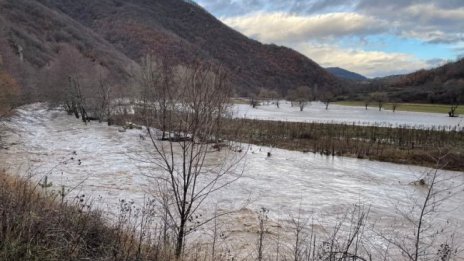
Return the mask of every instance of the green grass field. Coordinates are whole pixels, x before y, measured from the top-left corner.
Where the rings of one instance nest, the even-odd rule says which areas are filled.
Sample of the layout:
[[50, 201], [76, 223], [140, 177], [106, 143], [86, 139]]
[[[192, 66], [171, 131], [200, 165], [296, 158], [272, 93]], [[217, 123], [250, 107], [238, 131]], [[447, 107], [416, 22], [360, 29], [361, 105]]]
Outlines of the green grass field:
[[243, 98], [231, 98], [230, 102], [233, 104], [248, 104], [250, 103], [249, 99]]
[[[442, 113], [447, 114], [450, 110], [450, 105], [442, 104], [426, 104], [404, 103], [398, 103], [396, 110], [399, 111], [423, 112], [434, 113]], [[363, 107], [365, 106], [364, 102], [360, 101], [342, 101], [340, 102], [336, 102], [335, 104], [347, 106], [358, 106]], [[385, 103], [382, 109], [385, 110], [392, 110], [392, 103]], [[460, 106], [456, 111], [458, 115], [464, 115], [464, 106]], [[377, 109], [378, 105], [375, 103], [371, 103], [368, 105], [369, 109]]]

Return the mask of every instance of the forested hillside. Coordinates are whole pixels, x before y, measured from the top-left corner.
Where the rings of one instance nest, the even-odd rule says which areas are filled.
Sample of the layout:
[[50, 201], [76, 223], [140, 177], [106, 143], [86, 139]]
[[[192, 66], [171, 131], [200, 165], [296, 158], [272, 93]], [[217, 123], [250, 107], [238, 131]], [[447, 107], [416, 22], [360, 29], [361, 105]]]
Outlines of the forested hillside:
[[371, 94], [382, 94], [386, 101], [395, 102], [432, 103], [455, 104], [453, 105], [464, 104], [464, 58], [455, 62], [451, 62], [433, 69], [426, 70], [424, 69], [409, 74], [401, 75], [397, 75], [373, 79], [368, 83], [354, 84], [350, 87], [351, 93], [347, 99], [352, 100], [368, 100]]
[[151, 54], [177, 64], [198, 59], [209, 60], [221, 65], [228, 71], [237, 94], [246, 95], [257, 91], [261, 88], [272, 89], [284, 94], [289, 90], [304, 85], [317, 85], [321, 88], [339, 89], [341, 85], [338, 80], [310, 59], [297, 52], [287, 48], [273, 45], [265, 45], [248, 38], [228, 27], [197, 5], [180, 0], [132, 0], [128, 1], [114, 0], [93, 1], [89, 0], [4, 0], [0, 2], [2, 11], [0, 15], [6, 40], [18, 55], [22, 55], [27, 63], [36, 71], [53, 63], [64, 44], [78, 50], [83, 56], [108, 69], [112, 77], [125, 81], [129, 78], [133, 69], [145, 55]]

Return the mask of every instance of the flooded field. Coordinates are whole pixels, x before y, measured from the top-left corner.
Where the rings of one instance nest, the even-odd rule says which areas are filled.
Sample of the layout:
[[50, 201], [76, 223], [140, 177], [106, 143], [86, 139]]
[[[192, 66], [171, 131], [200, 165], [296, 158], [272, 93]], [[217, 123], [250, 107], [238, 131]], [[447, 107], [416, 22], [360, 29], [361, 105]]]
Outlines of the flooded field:
[[254, 108], [246, 104], [235, 104], [233, 107], [234, 116], [238, 117], [263, 120], [272, 120], [302, 122], [342, 123], [361, 125], [376, 125], [388, 127], [394, 127], [403, 126], [411, 128], [426, 128], [437, 127], [456, 128], [460, 130], [464, 128], [464, 117], [449, 118], [447, 114], [411, 112], [383, 110], [379, 111], [375, 108], [370, 108], [366, 111], [364, 107], [345, 106], [330, 104], [328, 110], [325, 109], [325, 105], [320, 102], [312, 102], [305, 107], [303, 112], [300, 111], [298, 106], [291, 107], [290, 102], [281, 102], [279, 109], [273, 104], [259, 106]]
[[[370, 210], [369, 219], [375, 226], [374, 230], [388, 233], [389, 229], [402, 233], [411, 233], [411, 228], [407, 226], [401, 213], [411, 213], [413, 203], [425, 197], [427, 189], [416, 183], [432, 170], [419, 167], [340, 157], [328, 157], [310, 153], [305, 153], [241, 144], [244, 170], [241, 178], [211, 196], [200, 211], [209, 214], [214, 208], [233, 213], [220, 218], [224, 231], [229, 231], [229, 240], [234, 240], [230, 247], [234, 251], [252, 251], [256, 240], [257, 212], [263, 208], [267, 209], [275, 230], [281, 230], [283, 234], [291, 234], [290, 219], [299, 213], [316, 224], [321, 233], [329, 231], [344, 213], [356, 206], [363, 205]], [[2, 124], [0, 128], [6, 131], [6, 136], [1, 138], [5, 146], [0, 151], [0, 166], [12, 174], [24, 175], [31, 174], [34, 181], [42, 183], [45, 176], [52, 185], [48, 190], [58, 190], [63, 186], [72, 190], [68, 198], [83, 194], [107, 214], [110, 219], [118, 214], [121, 200], [133, 201], [135, 205], [141, 205], [151, 194], [155, 185], [149, 174], [155, 169], [149, 162], [139, 160], [139, 155], [148, 148], [147, 141], [142, 138], [145, 134], [143, 130], [129, 130], [119, 133], [118, 128], [92, 122], [87, 125], [61, 111], [51, 110], [40, 104], [34, 104], [19, 109], [17, 115]], [[464, 235], [464, 191], [458, 184], [464, 184], [464, 172], [439, 171], [440, 189], [452, 188], [448, 193], [453, 195], [436, 209], [437, 215], [431, 216], [429, 221], [438, 227], [447, 224], [456, 234], [456, 240], [461, 240]], [[414, 124], [426, 124], [417, 114], [399, 113], [393, 116], [385, 116], [385, 120], [401, 118], [393, 124], [402, 124], [415, 118]], [[242, 109], [241, 113], [258, 118], [260, 112], [264, 118], [271, 109], [266, 106], [258, 109]], [[327, 114], [346, 110], [332, 105]], [[444, 124], [451, 124], [450, 118], [436, 116]], [[379, 113], [372, 110], [366, 113], [366, 122], [374, 114]], [[304, 115], [308, 115], [317, 105], [310, 105]], [[294, 109], [282, 104], [282, 112]], [[218, 152], [212, 152], [208, 156], [214, 160]], [[357, 111], [353, 109], [346, 114], [355, 116]], [[339, 115], [339, 120], [351, 118]], [[426, 122], [438, 123], [430, 119]], [[380, 112], [386, 115], [391, 112]]]

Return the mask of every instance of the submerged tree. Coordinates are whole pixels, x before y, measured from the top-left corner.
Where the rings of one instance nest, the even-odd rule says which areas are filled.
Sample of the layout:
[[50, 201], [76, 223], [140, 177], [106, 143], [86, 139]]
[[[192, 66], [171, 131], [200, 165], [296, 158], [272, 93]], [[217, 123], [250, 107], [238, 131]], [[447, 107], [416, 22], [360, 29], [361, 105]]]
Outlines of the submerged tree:
[[458, 88], [455, 92], [454, 90], [450, 96], [451, 103], [450, 101], [451, 107], [450, 105], [450, 110], [448, 113], [450, 118], [451, 117], [457, 117], [457, 115], [456, 111], [461, 103], [464, 103], [464, 87], [460, 87], [462, 88]]
[[365, 108], [365, 110], [368, 110], [368, 106], [369, 106], [372, 100], [372, 99], [371, 97], [367, 95], [364, 99], [363, 101]]
[[107, 76], [102, 72], [100, 72], [98, 78], [98, 83], [97, 94], [95, 98], [94, 110], [99, 121], [107, 120], [108, 125], [112, 125], [113, 121], [112, 120], [112, 100], [114, 97], [114, 91], [111, 84], [106, 80]]
[[277, 91], [273, 90], [268, 90], [263, 88], [259, 90], [258, 97], [261, 100], [266, 102], [267, 103], [273, 102], [276, 106], [278, 109], [280, 105], [279, 100], [280, 96]]
[[295, 102], [297, 103], [300, 109], [300, 111], [303, 111], [305, 106], [313, 99], [312, 91], [310, 87], [306, 86], [300, 86], [294, 90], [290, 90], [288, 93], [287, 99], [291, 101], [292, 103]]
[[391, 104], [393, 113], [394, 112], [396, 112], [396, 108], [397, 109], [399, 105], [399, 101], [396, 99], [391, 99]]
[[371, 94], [371, 97], [372, 101], [376, 102], [378, 106], [380, 112], [382, 109], [384, 104], [387, 100], [388, 98], [386, 93], [384, 92], [375, 92]]
[[321, 101], [325, 104], [325, 109], [328, 110], [329, 104], [333, 101], [334, 97], [334, 95], [333, 93], [329, 91], [325, 91], [325, 93], [324, 91], [320, 97]]
[[142, 69], [140, 77], [142, 88], [140, 95], [140, 99], [142, 102], [142, 114], [145, 120], [145, 125], [149, 126], [154, 125], [161, 130], [162, 134], [161, 140], [165, 140], [166, 138], [168, 120], [172, 117], [171, 113], [176, 109], [175, 104], [171, 104], [177, 97], [178, 86], [175, 85], [175, 75], [172, 67], [168, 63], [168, 59], [156, 59], [152, 56], [148, 55], [142, 61]]
[[58, 55], [54, 62], [42, 69], [42, 83], [45, 95], [51, 106], [63, 106], [68, 113], [82, 119], [82, 121], [86, 122], [93, 118], [108, 117], [110, 112], [110, 104], [112, 96], [111, 87], [107, 79], [109, 72], [97, 63], [85, 57], [74, 47], [67, 45], [61, 45]]
[[257, 97], [255, 94], [251, 94], [250, 97], [250, 105], [253, 107], [251, 108], [256, 108], [259, 104]]

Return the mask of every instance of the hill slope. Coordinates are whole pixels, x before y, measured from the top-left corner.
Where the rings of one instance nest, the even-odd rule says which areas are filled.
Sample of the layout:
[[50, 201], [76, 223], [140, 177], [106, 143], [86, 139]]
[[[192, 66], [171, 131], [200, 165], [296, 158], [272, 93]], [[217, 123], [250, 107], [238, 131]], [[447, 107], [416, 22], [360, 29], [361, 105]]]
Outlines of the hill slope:
[[454, 62], [448, 63], [439, 67], [433, 69], [427, 70], [420, 70], [416, 72], [401, 76], [395, 78], [391, 85], [398, 87], [403, 87], [418, 86], [430, 84], [435, 83], [440, 84], [444, 84], [448, 83], [452, 81], [464, 81], [464, 58]]
[[366, 80], [368, 79], [364, 76], [360, 74], [349, 71], [342, 68], [336, 67], [329, 67], [325, 69], [337, 77], [342, 79], [353, 80]]
[[181, 0], [58, 0], [3, 0], [1, 17], [8, 25], [8, 35], [15, 44], [20, 43], [25, 51], [25, 59], [38, 66], [43, 66], [53, 59], [56, 45], [63, 42], [74, 45], [87, 56], [101, 60], [117, 74], [124, 74], [131, 63], [135, 62], [148, 53], [166, 57], [176, 63], [193, 60], [197, 58], [213, 60], [224, 65], [231, 73], [233, 82], [241, 95], [263, 88], [275, 89], [285, 94], [288, 89], [304, 85], [315, 85], [332, 89], [339, 88], [338, 80], [314, 62], [301, 54], [288, 48], [262, 44], [250, 39], [228, 27], [197, 5]]
[[56, 56], [60, 45], [65, 44], [69, 44], [76, 48], [86, 57], [90, 59], [96, 59], [116, 75], [122, 76], [126, 72], [125, 67], [131, 64], [131, 60], [122, 53], [116, 50], [113, 46], [91, 30], [63, 14], [45, 6], [34, 0], [4, 0], [0, 2], [2, 11], [0, 17], [4, 25], [3, 36], [6, 37], [12, 48], [17, 52], [21, 51], [25, 61], [38, 68], [48, 65]]
[[464, 58], [457, 61], [449, 63], [439, 67], [427, 70], [420, 70], [413, 73], [402, 75], [396, 75], [380, 78], [373, 79], [369, 81], [370, 83], [363, 86], [353, 86], [354, 92], [347, 99], [365, 100], [366, 95], [372, 92], [386, 92], [390, 101], [401, 102], [428, 103], [464, 104]]

